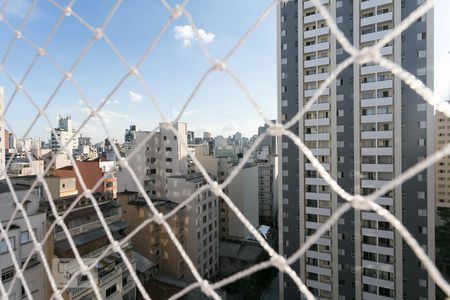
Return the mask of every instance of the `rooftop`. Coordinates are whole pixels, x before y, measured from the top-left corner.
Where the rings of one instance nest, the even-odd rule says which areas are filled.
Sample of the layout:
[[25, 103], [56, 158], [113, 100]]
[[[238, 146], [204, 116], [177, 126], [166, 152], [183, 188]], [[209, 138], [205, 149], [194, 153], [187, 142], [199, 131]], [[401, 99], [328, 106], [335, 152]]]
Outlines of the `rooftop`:
[[244, 244], [228, 242], [221, 241], [219, 244], [219, 252], [221, 256], [247, 261], [254, 261], [263, 253], [263, 249], [259, 246], [252, 245], [248, 244]]

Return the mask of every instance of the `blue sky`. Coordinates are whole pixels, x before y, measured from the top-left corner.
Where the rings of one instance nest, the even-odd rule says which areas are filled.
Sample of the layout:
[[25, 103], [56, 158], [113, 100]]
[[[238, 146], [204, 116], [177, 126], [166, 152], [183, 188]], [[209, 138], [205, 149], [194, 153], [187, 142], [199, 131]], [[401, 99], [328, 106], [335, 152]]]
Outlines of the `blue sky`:
[[[167, 117], [175, 116], [191, 93], [208, 66], [197, 44], [190, 38], [186, 20], [180, 17], [168, 30], [140, 70]], [[188, 108], [182, 120], [188, 123], [188, 128], [199, 134], [204, 131], [227, 135], [240, 131], [249, 136], [257, 132], [257, 127], [263, 124], [263, 120], [259, 117], [235, 83], [224, 73], [213, 73], [206, 81]], [[275, 9], [228, 62], [227, 66], [238, 75], [269, 118], [276, 118], [276, 20]], [[198, 28], [204, 29], [202, 33], [213, 58], [220, 58], [228, 52], [270, 2], [270, 0], [202, 0], [190, 2], [187, 9], [192, 14]], [[139, 59], [150, 41], [160, 29], [169, 16], [159, 1], [133, 0], [123, 2], [114, 16], [106, 33], [131, 66]], [[155, 109], [143, 95], [143, 90], [135, 78], [129, 78], [116, 92], [104, 109], [103, 116], [112, 135], [122, 140], [125, 128], [135, 123], [140, 129], [149, 130], [155, 127], [160, 119]], [[73, 75], [91, 104], [96, 107], [126, 71], [104, 41], [100, 39], [83, 59]], [[68, 69], [91, 37], [91, 33], [72, 17], [67, 17], [63, 22], [47, 50], [64, 69]], [[436, 2], [436, 62], [436, 90], [442, 97], [448, 94], [450, 62], [450, 42], [444, 21], [450, 14], [450, 5], [441, 0]], [[41, 107], [46, 102], [57, 85], [60, 75], [50, 63], [47, 57], [39, 59], [23, 86]], [[23, 32], [25, 36], [38, 45], [43, 44], [50, 30], [60, 15], [60, 11], [46, 1], [40, 0]], [[80, 98], [71, 84], [66, 81], [46, 111], [56, 127], [58, 114], [71, 114], [75, 124], [79, 124], [86, 116], [84, 105], [79, 103]], [[21, 137], [37, 113], [23, 94], [19, 93], [7, 111], [6, 117], [17, 136]], [[35, 54], [34, 50], [22, 40], [16, 41], [5, 63], [5, 70], [17, 80], [21, 78]], [[72, 9], [94, 27], [99, 27], [115, 1], [109, 0], [77, 1]], [[27, 0], [10, 0], [4, 17], [14, 26], [18, 26], [31, 1]], [[83, 130], [83, 134], [99, 140], [106, 136], [96, 120], [91, 120]], [[33, 128], [30, 135], [48, 139], [50, 125], [41, 118]], [[12, 34], [4, 24], [0, 24], [0, 59], [2, 59]], [[14, 88], [4, 74], [0, 73], [0, 86], [5, 86], [7, 103]], [[56, 1], [64, 6], [68, 1]], [[179, 1], [169, 1], [173, 4]]]

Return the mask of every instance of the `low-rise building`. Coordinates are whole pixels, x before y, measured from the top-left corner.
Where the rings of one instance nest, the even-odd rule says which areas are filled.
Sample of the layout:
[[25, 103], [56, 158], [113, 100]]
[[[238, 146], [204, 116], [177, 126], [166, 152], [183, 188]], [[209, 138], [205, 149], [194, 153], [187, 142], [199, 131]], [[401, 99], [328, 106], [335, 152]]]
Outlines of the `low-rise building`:
[[[186, 217], [188, 221], [186, 225], [186, 229], [185, 250], [192, 261], [203, 278], [209, 279], [213, 278], [217, 275], [219, 267], [219, 261], [218, 257], [219, 251], [219, 238], [218, 201], [217, 197], [208, 190], [201, 193], [192, 201], [186, 205]], [[205, 178], [199, 172], [182, 176], [172, 176], [167, 178], [167, 198], [176, 203], [180, 204], [206, 183]], [[194, 279], [188, 268], [185, 275], [185, 280], [193, 281]]]
[[[65, 217], [64, 222], [68, 229], [78, 252], [84, 261], [89, 264], [104, 251], [111, 243], [96, 211], [89, 198], [81, 198]], [[110, 251], [92, 270], [95, 280], [103, 299], [135, 299], [136, 295], [135, 284], [120, 254]], [[52, 264], [52, 274], [59, 288], [63, 288], [79, 269], [78, 263], [75, 259], [74, 250], [71, 246], [67, 237], [61, 226], [56, 225], [53, 229], [47, 249], [47, 255]], [[98, 193], [93, 193], [103, 217], [114, 239], [121, 240], [128, 234], [128, 222], [121, 220], [121, 209], [119, 204], [113, 200], [110, 194]], [[62, 294], [65, 299], [97, 299], [87, 276], [78, 275], [68, 286], [67, 290]], [[53, 202], [60, 215], [66, 213], [76, 199], [77, 195], [55, 198]], [[135, 270], [135, 262], [131, 242], [127, 242], [121, 247]], [[51, 211], [49, 202], [45, 202], [41, 204], [43, 210], [47, 211], [47, 223], [48, 229], [56, 219]]]
[[[157, 267], [159, 271], [177, 278], [184, 278], [186, 270], [185, 263], [179, 252], [170, 238], [164, 227], [153, 222], [151, 222], [134, 235], [131, 240], [136, 252], [148, 259]], [[154, 216], [144, 198], [140, 196], [138, 192], [130, 192], [126, 191], [118, 194], [117, 200], [121, 205], [123, 219], [128, 222], [130, 231], [133, 231], [145, 221]], [[186, 240], [194, 237], [186, 237], [187, 221], [186, 211], [183, 207], [172, 217], [167, 220], [168, 223], [181, 244], [184, 245]], [[153, 203], [159, 212], [166, 215], [178, 205], [171, 201], [163, 199], [152, 199]]]
[[[47, 299], [45, 276], [45, 272], [40, 255], [35, 254], [31, 254], [35, 247], [30, 230], [22, 213], [18, 212], [13, 219], [11, 219], [16, 207], [12, 194], [6, 180], [0, 180], [0, 220], [4, 226], [11, 222], [8, 232], [8, 237], [12, 247], [12, 251], [19, 265], [22, 265], [30, 255], [32, 256], [24, 270], [24, 278], [33, 298], [38, 299]], [[13, 287], [10, 287], [17, 272], [13, 264], [6, 240], [0, 240], [0, 260], [1, 280], [6, 290], [11, 290], [8, 296], [9, 299], [20, 299], [27, 297], [22, 281], [16, 278]], [[46, 219], [46, 214], [38, 208], [42, 197], [42, 187], [38, 184], [27, 197], [23, 205], [33, 232], [37, 241], [42, 241], [46, 231], [45, 221]], [[19, 201], [23, 201], [30, 189], [35, 177], [27, 177], [29, 178], [12, 179], [12, 186]]]

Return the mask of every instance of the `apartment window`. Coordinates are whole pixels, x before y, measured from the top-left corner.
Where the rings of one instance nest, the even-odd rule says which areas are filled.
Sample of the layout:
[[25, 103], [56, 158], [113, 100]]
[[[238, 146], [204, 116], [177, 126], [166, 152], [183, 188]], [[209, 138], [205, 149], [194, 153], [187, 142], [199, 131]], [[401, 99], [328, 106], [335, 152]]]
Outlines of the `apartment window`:
[[287, 30], [285, 29], [281, 31], [281, 36], [286, 36], [287, 32]]
[[341, 8], [343, 5], [342, 1], [336, 1], [336, 8]]
[[[0, 243], [0, 254], [3, 254], [9, 251], [8, 250], [7, 244], [5, 240], [2, 240]], [[12, 250], [16, 249], [15, 248], [15, 237], [11, 237], [9, 238], [12, 248], [13, 248]]]
[[113, 294], [117, 292], [117, 286], [115, 283], [114, 285], [106, 289], [106, 298], [108, 298], [113, 295]]
[[427, 127], [427, 122], [425, 121], [419, 121], [418, 123], [418, 127], [422, 129], [426, 129]]
[[282, 58], [281, 61], [282, 66], [283, 65], [287, 64], [287, 58]]
[[427, 216], [427, 210], [425, 209], [418, 209], [418, 216], [425, 217]]
[[343, 117], [344, 115], [344, 110], [338, 110], [337, 115], [339, 117]]
[[344, 141], [337, 141], [337, 148], [344, 148]]
[[336, 23], [339, 24], [343, 22], [343, 18], [344, 17], [340, 16], [336, 18]]
[[337, 97], [336, 101], [340, 102], [338, 101], [344, 101], [344, 95], [342, 94], [338, 94]]
[[426, 139], [419, 139], [418, 141], [418, 145], [422, 147], [426, 146]]
[[417, 57], [420, 58], [426, 58], [426, 50], [419, 50], [417, 53]]
[[288, 100], [282, 100], [281, 103], [282, 108], [283, 107], [287, 107], [288, 105]]
[[283, 43], [282, 46], [282, 50], [287, 50], [287, 43]]
[[417, 111], [425, 111], [427, 110], [427, 106], [426, 103], [420, 103], [418, 104], [417, 105]]
[[417, 36], [417, 40], [425, 40], [426, 38], [426, 32], [420, 32], [422, 33], [418, 33]]
[[2, 270], [2, 275], [1, 279], [3, 283], [4, 283], [10, 280], [14, 277], [14, 267], [9, 267]]
[[417, 76], [422, 76], [426, 75], [426, 68], [421, 68], [417, 69]]
[[166, 173], [172, 173], [172, 169], [167, 168], [166, 171]]
[[339, 132], [344, 132], [344, 125], [338, 125], [336, 129], [338, 133]]
[[172, 158], [166, 158], [166, 160], [164, 161], [168, 162], [172, 162]]
[[[21, 234], [20, 241], [21, 245], [28, 243], [32, 241], [32, 238], [30, 233], [27, 229], [27, 231], [21, 232]], [[36, 229], [33, 229], [35, 236], [36, 234]]]
[[166, 149], [166, 152], [168, 152], [172, 151], [172, 148], [170, 147], [166, 147], [165, 151]]

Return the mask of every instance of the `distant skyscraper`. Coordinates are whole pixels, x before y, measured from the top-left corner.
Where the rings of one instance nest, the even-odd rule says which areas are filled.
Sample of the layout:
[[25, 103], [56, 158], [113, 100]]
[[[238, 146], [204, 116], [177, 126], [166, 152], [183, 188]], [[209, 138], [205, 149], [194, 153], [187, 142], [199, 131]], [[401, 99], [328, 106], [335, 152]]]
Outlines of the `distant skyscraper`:
[[194, 144], [195, 140], [195, 135], [194, 131], [188, 131], [187, 134], [187, 140], [188, 144]]
[[130, 125], [130, 128], [125, 130], [125, 132], [124, 139], [125, 143], [130, 143], [130, 144], [134, 141], [136, 137], [136, 133], [137, 129], [136, 130], [136, 125]]
[[[50, 146], [52, 151], [58, 151], [62, 146], [67, 144], [68, 154], [72, 155], [74, 150], [78, 149], [78, 135], [73, 136], [76, 131], [73, 127], [72, 122], [71, 116], [69, 115], [63, 117], [59, 116], [59, 126], [54, 129], [56, 136], [52, 130], [51, 135]], [[61, 141], [62, 145], [59, 145]]]
[[[367, 195], [375, 191], [434, 151], [434, 134], [433, 109], [405, 84], [381, 66], [371, 63], [352, 65], [342, 72], [298, 123], [289, 128], [301, 138], [334, 179], [349, 193]], [[402, 241], [402, 237], [381, 217], [374, 212], [350, 210], [308, 250], [298, 262], [292, 265], [315, 296], [325, 299], [435, 299], [435, 285], [410, 248]], [[348, 57], [311, 1], [290, 1], [280, 5], [278, 12], [278, 31], [279, 119], [284, 123], [292, 118], [314, 94], [321, 84], [340, 63]], [[281, 153], [281, 182], [279, 189], [283, 222], [280, 250], [284, 256], [290, 256], [330, 217], [343, 202], [321, 177], [292, 141], [283, 137], [279, 149]], [[379, 0], [351, 1], [321, 0], [344, 34], [358, 49], [373, 45], [395, 27], [424, 1]], [[377, 199], [377, 203], [390, 210], [407, 228], [433, 259], [434, 255], [434, 168], [432, 167]], [[433, 11], [413, 24], [400, 35], [381, 48], [381, 54], [414, 74], [428, 86], [433, 88]], [[280, 299], [299, 299], [299, 291], [288, 276], [282, 274], [280, 282]]]

